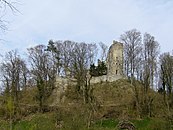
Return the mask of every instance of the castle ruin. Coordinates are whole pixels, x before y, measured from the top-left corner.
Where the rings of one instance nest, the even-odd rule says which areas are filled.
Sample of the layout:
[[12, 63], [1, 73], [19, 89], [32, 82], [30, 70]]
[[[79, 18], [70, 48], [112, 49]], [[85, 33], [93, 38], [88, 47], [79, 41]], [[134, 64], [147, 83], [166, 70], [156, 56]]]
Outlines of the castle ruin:
[[91, 83], [107, 82], [105, 81], [111, 82], [116, 81], [118, 79], [123, 78], [123, 44], [119, 42], [115, 41], [113, 41], [113, 43], [110, 47], [108, 52], [106, 61], [107, 71], [107, 75], [100, 76], [96, 77], [94, 77], [91, 79]]
[[[113, 43], [110, 47], [108, 52], [106, 61], [107, 73], [108, 74], [96, 77], [92, 77], [90, 81], [91, 84], [105, 82], [112, 82], [122, 78], [124, 78], [123, 73], [123, 44], [119, 42], [115, 41], [113, 41]], [[59, 86], [53, 91], [52, 95], [59, 98], [56, 98], [53, 104], [54, 105], [56, 105], [65, 100], [65, 96], [63, 95], [66, 90], [67, 90], [67, 87], [70, 83], [70, 85], [75, 84], [75, 80], [74, 79], [69, 80], [68, 78], [59, 77], [57, 76], [56, 82], [56, 86]]]

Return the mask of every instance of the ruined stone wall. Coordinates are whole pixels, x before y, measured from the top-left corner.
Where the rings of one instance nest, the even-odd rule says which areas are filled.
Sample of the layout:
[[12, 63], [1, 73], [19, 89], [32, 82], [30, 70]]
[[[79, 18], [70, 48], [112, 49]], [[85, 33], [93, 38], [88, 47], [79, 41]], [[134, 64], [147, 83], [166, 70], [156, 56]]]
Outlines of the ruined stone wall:
[[96, 77], [92, 77], [91, 81], [90, 82], [91, 84], [105, 82], [112, 82], [117, 80], [120, 79], [124, 78], [124, 76], [120, 75], [104, 75], [102, 76]]
[[66, 77], [57, 76], [56, 79], [55, 85], [55, 89], [53, 90], [52, 95], [53, 97], [57, 97], [55, 98], [54, 99], [54, 100], [52, 104], [54, 106], [64, 102], [65, 98], [65, 91], [66, 91], [68, 86], [71, 85], [75, 85], [76, 83], [75, 79], [66, 78]]

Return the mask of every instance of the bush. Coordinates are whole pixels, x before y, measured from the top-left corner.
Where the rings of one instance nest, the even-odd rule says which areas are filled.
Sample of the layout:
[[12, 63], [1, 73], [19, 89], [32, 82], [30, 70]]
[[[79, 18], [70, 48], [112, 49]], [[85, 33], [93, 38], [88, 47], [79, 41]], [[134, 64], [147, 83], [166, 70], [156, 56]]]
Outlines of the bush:
[[4, 117], [6, 114], [6, 110], [2, 105], [0, 108], [0, 117]]

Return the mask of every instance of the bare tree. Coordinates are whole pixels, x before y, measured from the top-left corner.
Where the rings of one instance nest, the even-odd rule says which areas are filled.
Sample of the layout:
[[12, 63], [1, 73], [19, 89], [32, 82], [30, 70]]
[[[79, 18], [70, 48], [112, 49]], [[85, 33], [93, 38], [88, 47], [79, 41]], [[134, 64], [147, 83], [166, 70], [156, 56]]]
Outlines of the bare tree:
[[44, 102], [46, 99], [51, 93], [54, 87], [55, 80], [56, 74], [54, 67], [54, 62], [50, 61], [51, 57], [50, 58], [49, 52], [46, 51], [46, 46], [42, 45], [37, 45], [37, 46], [30, 48], [28, 48], [28, 54], [31, 66], [31, 72], [32, 76], [34, 79], [35, 80], [38, 91], [38, 93], [37, 98], [39, 102], [40, 110], [42, 111], [43, 106]]
[[21, 63], [21, 71], [20, 69], [21, 73], [20, 75], [21, 79], [20, 77], [20, 83], [22, 87], [22, 89], [25, 89], [26, 90], [28, 86], [29, 88], [28, 82], [29, 74], [30, 76], [29, 70], [27, 66], [27, 65], [26, 61], [22, 60], [21, 61], [20, 65]]
[[139, 94], [139, 90], [137, 85], [136, 82], [135, 77], [138, 78], [139, 73], [141, 69], [141, 63], [142, 49], [142, 45], [141, 38], [142, 40], [141, 34], [138, 30], [134, 29], [131, 30], [126, 32], [120, 36], [121, 41], [124, 43], [124, 63], [126, 75], [129, 77], [130, 76], [131, 83], [134, 87], [135, 101], [137, 108], [137, 110], [140, 114], [141, 108]]
[[142, 46], [141, 39], [141, 33], [135, 29], [133, 29], [131, 30], [126, 32], [120, 36], [121, 41], [124, 43], [124, 59], [125, 63], [126, 73], [127, 76], [131, 76], [131, 78], [135, 76], [135, 71], [138, 64], [138, 59], [140, 56], [141, 51], [142, 47], [140, 46]]
[[90, 94], [90, 84], [88, 84], [88, 81], [90, 77], [88, 77], [88, 73], [89, 67], [93, 60], [92, 60], [94, 56], [93, 53], [96, 48], [94, 48], [95, 44], [78, 43], [76, 43], [72, 53], [71, 56], [72, 56], [71, 59], [72, 70], [71, 70], [74, 77], [77, 81], [77, 91], [79, 92], [81, 89], [83, 92], [84, 97], [84, 101], [86, 104], [89, 100]]
[[[82, 90], [83, 93], [85, 102], [87, 102], [90, 88], [89, 90], [88, 79], [89, 81], [88, 73], [90, 65], [91, 64], [95, 62], [97, 48], [96, 44], [87, 44], [83, 42], [84, 43], [79, 43], [66, 40], [68, 41], [61, 42], [63, 41], [55, 42], [55, 46], [58, 51], [59, 49], [60, 57], [61, 69], [64, 73], [64, 76], [68, 77], [75, 78], [77, 82], [76, 89], [76, 90], [79, 94]], [[58, 52], [53, 51], [56, 53]], [[61, 46], [60, 47], [60, 48], [57, 47]]]
[[63, 42], [62, 45], [62, 63], [63, 71], [66, 77], [72, 77], [71, 68], [71, 57], [73, 53], [75, 44], [75, 42], [67, 40]]
[[150, 95], [149, 97], [149, 92], [150, 86], [153, 90], [154, 88], [154, 78], [156, 74], [158, 54], [159, 54], [159, 45], [155, 39], [154, 37], [147, 33], [145, 33], [144, 36], [144, 41], [143, 39], [144, 44], [143, 49], [144, 54], [143, 57], [143, 64], [142, 80], [144, 84], [143, 94], [144, 96], [142, 103], [143, 101], [143, 109], [145, 113], [145, 114], [149, 114], [151, 117], [151, 104], [153, 100], [153, 99]]
[[169, 54], [171, 53], [165, 53], [161, 55], [160, 58], [161, 69], [160, 78], [162, 82], [162, 87], [164, 95], [164, 99], [166, 103], [166, 92], [168, 95], [168, 100], [170, 101], [168, 105], [169, 106], [173, 105], [173, 92], [172, 94], [173, 86], [173, 80], [172, 82], [173, 76], [173, 56], [171, 55]]
[[89, 88], [88, 82], [91, 77], [88, 77], [89, 69], [91, 63], [92, 65], [95, 61], [96, 56], [97, 52], [97, 45], [95, 44], [90, 44], [73, 42], [74, 41], [65, 40], [67, 41], [56, 41], [58, 42], [49, 41], [48, 49], [47, 50], [51, 51], [52, 55], [56, 56], [58, 58], [52, 58], [58, 66], [56, 66], [61, 68], [57, 70], [61, 72], [62, 76], [73, 78], [75, 78], [77, 82], [76, 89], [77, 92], [80, 93], [82, 91], [85, 98], [84, 99], [87, 103], [88, 98]]
[[101, 61], [105, 61], [107, 56], [107, 54], [108, 46], [106, 45], [102, 42], [100, 42], [99, 45], [101, 48]]
[[149, 35], [151, 34], [145, 33], [144, 36], [144, 66], [145, 64], [144, 70], [148, 71], [149, 80], [150, 80], [148, 84], [149, 84], [149, 87], [150, 85], [153, 90], [154, 87], [154, 77], [156, 73], [157, 65], [157, 61], [159, 53], [159, 45], [157, 41], [155, 40], [154, 36]]
[[5, 88], [5, 92], [7, 96], [9, 96], [11, 95], [13, 100], [16, 105], [18, 104], [18, 93], [24, 86], [25, 85], [21, 83], [22, 80], [26, 82], [25, 75], [26, 72], [23, 71], [23, 68], [27, 69], [26, 64], [24, 64], [25, 61], [21, 59], [17, 51], [15, 50], [14, 50], [7, 53], [6, 54], [4, 60], [1, 65], [1, 72], [3, 81]]

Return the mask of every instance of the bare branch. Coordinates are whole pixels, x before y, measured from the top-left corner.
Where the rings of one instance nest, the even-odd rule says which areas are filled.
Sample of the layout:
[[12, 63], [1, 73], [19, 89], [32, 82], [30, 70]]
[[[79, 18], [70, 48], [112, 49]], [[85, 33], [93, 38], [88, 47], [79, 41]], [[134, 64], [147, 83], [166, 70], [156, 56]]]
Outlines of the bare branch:
[[1, 12], [0, 16], [1, 14], [0, 19], [0, 30], [4, 32], [5, 31], [7, 30], [7, 23], [9, 23], [2, 18], [7, 14], [7, 11], [8, 7], [13, 14], [20, 13], [20, 11], [16, 8], [16, 4], [20, 4], [16, 1], [4, 0], [0, 0], [0, 12]]
[[[19, 3], [17, 2], [10, 2], [6, 0], [0, 0], [1, 4], [2, 4], [1, 8], [3, 8], [4, 7], [5, 10], [7, 6], [8, 7], [13, 11], [11, 12], [19, 12], [20, 14], [20, 12], [14, 5]], [[2, 6], [3, 6], [3, 7], [2, 7]]]

